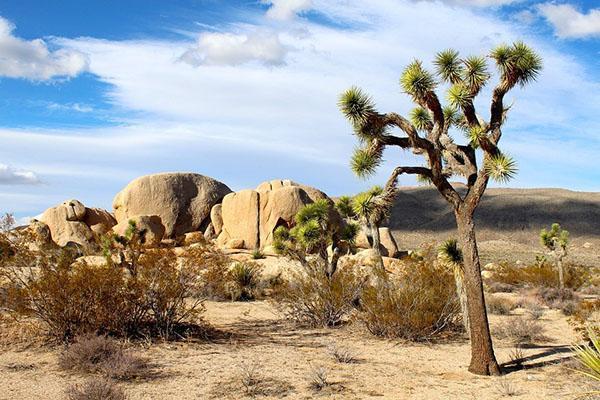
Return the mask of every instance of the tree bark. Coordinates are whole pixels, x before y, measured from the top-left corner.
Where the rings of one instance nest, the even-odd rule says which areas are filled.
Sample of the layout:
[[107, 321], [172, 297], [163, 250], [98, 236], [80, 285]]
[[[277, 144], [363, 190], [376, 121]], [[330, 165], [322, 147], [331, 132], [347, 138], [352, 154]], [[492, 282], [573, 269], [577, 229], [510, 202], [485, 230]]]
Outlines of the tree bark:
[[563, 257], [559, 256], [557, 258], [557, 266], [559, 277], [559, 288], [560, 290], [564, 290], [565, 286], [564, 279], [564, 269], [563, 265], [562, 258]]
[[473, 220], [474, 207], [465, 208], [461, 207], [455, 211], [459, 240], [462, 248], [464, 260], [464, 282], [467, 294], [467, 303], [469, 315], [471, 350], [471, 362], [468, 371], [480, 375], [499, 375], [501, 371], [494, 354], [486, 309], [480, 265]]
[[381, 245], [379, 229], [377, 225], [369, 222], [369, 226], [373, 242], [372, 247], [375, 252], [377, 259], [377, 267], [379, 268], [379, 272], [384, 272], [385, 270], [382, 256], [381, 251]]
[[454, 268], [454, 273], [456, 289], [457, 295], [459, 299], [462, 314], [463, 318], [463, 325], [466, 331], [470, 336], [470, 328], [468, 308], [467, 297], [466, 289], [464, 283], [464, 270], [457, 264]]

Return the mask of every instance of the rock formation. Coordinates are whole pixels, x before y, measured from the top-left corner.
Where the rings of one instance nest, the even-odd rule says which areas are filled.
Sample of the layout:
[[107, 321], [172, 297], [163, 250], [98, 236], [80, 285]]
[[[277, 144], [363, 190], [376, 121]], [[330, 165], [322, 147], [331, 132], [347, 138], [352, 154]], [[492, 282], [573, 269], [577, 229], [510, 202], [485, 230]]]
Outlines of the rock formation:
[[119, 223], [126, 222], [133, 217], [144, 216], [159, 216], [164, 227], [166, 238], [174, 238], [189, 232], [204, 230], [209, 223], [211, 210], [215, 204], [220, 203], [224, 196], [231, 192], [226, 185], [212, 178], [192, 173], [161, 173], [141, 177], [132, 181], [114, 198], [113, 205], [115, 217]]
[[217, 242], [219, 246], [227, 248], [240, 248], [251, 249], [264, 248], [272, 243], [274, 230], [281, 225], [293, 227], [295, 214], [304, 206], [320, 199], [329, 199], [326, 194], [314, 188], [297, 184], [288, 180], [273, 180], [259, 185], [255, 190], [249, 189], [229, 194], [223, 198], [222, 204], [214, 207], [211, 213], [212, 225], [218, 235]]

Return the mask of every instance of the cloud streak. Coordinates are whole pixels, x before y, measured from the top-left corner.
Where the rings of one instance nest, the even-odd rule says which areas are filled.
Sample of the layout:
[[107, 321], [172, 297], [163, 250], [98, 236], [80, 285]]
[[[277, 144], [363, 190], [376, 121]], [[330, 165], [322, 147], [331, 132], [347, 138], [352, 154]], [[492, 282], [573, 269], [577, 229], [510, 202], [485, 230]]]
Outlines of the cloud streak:
[[0, 164], [0, 185], [36, 185], [40, 183], [40, 180], [34, 172], [26, 170], [16, 169], [8, 165], [4, 164]]

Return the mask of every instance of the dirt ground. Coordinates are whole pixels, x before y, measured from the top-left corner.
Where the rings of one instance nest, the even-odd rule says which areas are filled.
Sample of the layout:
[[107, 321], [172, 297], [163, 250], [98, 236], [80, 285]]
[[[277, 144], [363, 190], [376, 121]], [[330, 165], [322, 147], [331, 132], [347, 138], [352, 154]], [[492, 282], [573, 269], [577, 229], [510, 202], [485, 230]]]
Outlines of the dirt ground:
[[[244, 391], [243, 376], [251, 376], [256, 383], [255, 398], [322, 399], [498, 399], [510, 397], [526, 400], [573, 398], [580, 392], [593, 389], [585, 378], [568, 369], [570, 354], [569, 346], [577, 339], [565, 317], [557, 311], [546, 311], [541, 319], [548, 339], [524, 349], [525, 369], [509, 373], [503, 377], [479, 377], [468, 373], [469, 347], [467, 340], [461, 338], [445, 343], [413, 344], [374, 338], [355, 325], [336, 329], [300, 329], [283, 320], [269, 302], [258, 301], [247, 303], [207, 303], [206, 319], [222, 333], [210, 342], [187, 342], [155, 344], [145, 348], [138, 343], [139, 352], [151, 360], [153, 371], [147, 378], [121, 384], [131, 399], [230, 399], [252, 398]], [[20, 349], [10, 346], [0, 349], [0, 399], [62, 399], [68, 385], [85, 381], [86, 377], [61, 371], [56, 362], [60, 348], [41, 347]], [[355, 363], [336, 362], [328, 350], [333, 345], [355, 353]], [[495, 346], [500, 364], [509, 360], [515, 345], [496, 339]], [[325, 372], [328, 385], [318, 392], [310, 385], [318, 369]], [[491, 316], [492, 328], [501, 322], [506, 316]]]

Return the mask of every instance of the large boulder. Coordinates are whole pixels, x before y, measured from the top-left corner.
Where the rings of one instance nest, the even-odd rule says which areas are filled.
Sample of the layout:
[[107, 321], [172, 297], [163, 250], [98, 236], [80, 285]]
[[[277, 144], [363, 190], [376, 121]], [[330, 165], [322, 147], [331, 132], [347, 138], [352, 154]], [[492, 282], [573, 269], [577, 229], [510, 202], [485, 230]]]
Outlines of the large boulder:
[[173, 238], [186, 233], [205, 229], [210, 221], [210, 212], [214, 205], [221, 202], [224, 196], [231, 192], [226, 185], [212, 178], [192, 173], [159, 173], [138, 178], [129, 183], [122, 191], [117, 194], [113, 201], [114, 214], [118, 223], [129, 220], [132, 216], [145, 215], [155, 215], [159, 216], [165, 228], [165, 237]]
[[[70, 242], [86, 247], [93, 245], [95, 234], [101, 234], [107, 232], [116, 222], [112, 216], [107, 211], [95, 208], [91, 209], [86, 207], [78, 200], [68, 200], [57, 206], [47, 209], [42, 215], [39, 220], [48, 226], [52, 240], [60, 246], [65, 246]], [[38, 225], [38, 220], [31, 223]], [[31, 229], [39, 229], [37, 225]]]
[[137, 216], [132, 216], [127, 219], [120, 222], [112, 228], [114, 233], [120, 236], [125, 236], [129, 226], [129, 221], [135, 222], [136, 228], [140, 235], [143, 239], [146, 246], [152, 247], [160, 245], [166, 231], [160, 217], [156, 215], [141, 215]]
[[[386, 227], [381, 227], [379, 228], [381, 251], [381, 255], [388, 257], [397, 257], [399, 253], [398, 247], [396, 242], [391, 233], [390, 229]], [[357, 235], [355, 242], [356, 247], [363, 249], [370, 249], [371, 247], [367, 235], [362, 228]]]
[[[221, 226], [217, 242], [222, 247], [230, 247], [233, 239], [238, 246], [243, 240], [243, 248], [248, 249], [263, 248], [273, 243], [273, 231], [280, 225], [290, 227], [294, 225], [294, 217], [301, 208], [320, 199], [326, 199], [331, 201], [326, 194], [314, 188], [297, 184], [288, 180], [276, 180], [260, 184], [255, 190], [249, 189], [229, 194], [224, 197], [221, 207], [213, 213], [215, 218], [212, 222], [214, 227]], [[336, 212], [335, 217], [339, 218]]]

